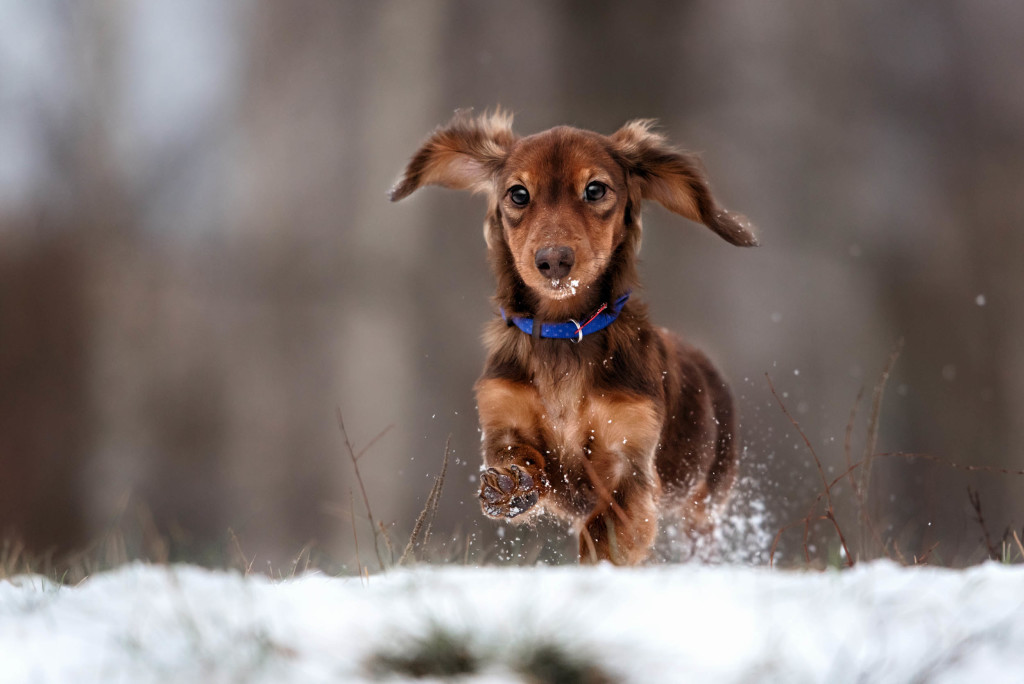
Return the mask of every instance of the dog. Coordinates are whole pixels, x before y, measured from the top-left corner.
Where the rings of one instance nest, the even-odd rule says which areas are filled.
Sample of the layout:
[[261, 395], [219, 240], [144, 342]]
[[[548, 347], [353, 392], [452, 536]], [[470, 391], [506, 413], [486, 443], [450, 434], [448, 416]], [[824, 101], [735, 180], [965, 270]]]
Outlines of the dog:
[[496, 281], [495, 314], [483, 334], [488, 354], [483, 374], [475, 385], [483, 452], [479, 496], [483, 512], [492, 519], [520, 522], [545, 512], [569, 522], [578, 536], [580, 561], [635, 565], [651, 557], [660, 519], [673, 520], [692, 539], [708, 538], [735, 479], [738, 457], [733, 401], [725, 381], [705, 355], [665, 329], [653, 327], [637, 294], [637, 253], [641, 239], [641, 204], [647, 199], [707, 227], [735, 246], [754, 246], [758, 241], [747, 219], [719, 207], [696, 157], [670, 146], [651, 120], [633, 120], [609, 136], [562, 125], [524, 138], [513, 133], [511, 115], [500, 111], [475, 117], [460, 111], [449, 123], [435, 130], [411, 159], [389, 198], [398, 202], [426, 184], [486, 194], [488, 206], [483, 232]]

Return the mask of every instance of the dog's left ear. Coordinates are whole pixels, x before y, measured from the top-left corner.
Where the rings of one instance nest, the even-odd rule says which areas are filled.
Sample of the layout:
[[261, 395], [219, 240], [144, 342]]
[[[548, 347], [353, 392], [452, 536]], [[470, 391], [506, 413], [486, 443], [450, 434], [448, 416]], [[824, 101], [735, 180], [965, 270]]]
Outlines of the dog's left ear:
[[464, 112], [458, 112], [450, 122], [433, 133], [411, 159], [402, 177], [391, 191], [390, 199], [397, 202], [424, 185], [432, 184], [455, 189], [485, 192], [491, 188], [491, 180], [503, 161], [516, 138], [511, 129], [512, 116], [499, 110], [491, 114], [484, 114], [475, 118]]
[[705, 225], [730, 243], [740, 246], [756, 246], [758, 242], [750, 224], [745, 218], [722, 209], [715, 201], [696, 157], [675, 149], [668, 144], [664, 137], [652, 131], [654, 120], [636, 120], [628, 123], [611, 136], [614, 153], [629, 175], [630, 183], [638, 185], [641, 198], [657, 201], [671, 211]]

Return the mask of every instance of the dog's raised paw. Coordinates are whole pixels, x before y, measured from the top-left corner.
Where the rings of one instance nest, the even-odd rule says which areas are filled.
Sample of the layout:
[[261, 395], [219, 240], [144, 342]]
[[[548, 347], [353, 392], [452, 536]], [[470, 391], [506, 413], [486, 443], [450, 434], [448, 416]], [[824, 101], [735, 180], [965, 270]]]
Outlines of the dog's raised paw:
[[534, 506], [540, 497], [535, 479], [525, 470], [513, 464], [507, 467], [489, 468], [482, 473], [480, 495], [482, 509], [486, 515], [495, 518], [511, 519], [525, 512]]

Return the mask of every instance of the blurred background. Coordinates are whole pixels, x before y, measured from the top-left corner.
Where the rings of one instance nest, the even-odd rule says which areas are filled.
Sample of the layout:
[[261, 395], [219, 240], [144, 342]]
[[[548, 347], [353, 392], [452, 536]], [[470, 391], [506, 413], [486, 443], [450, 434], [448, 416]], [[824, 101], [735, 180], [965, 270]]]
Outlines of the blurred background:
[[[548, 536], [564, 549], [564, 529], [507, 532], [482, 517], [475, 499], [479, 436], [471, 387], [484, 361], [479, 331], [493, 313], [481, 228], [484, 200], [433, 187], [392, 205], [385, 195], [422, 139], [457, 108], [510, 108], [520, 134], [566, 123], [610, 134], [630, 118], [655, 117], [672, 140], [701, 154], [719, 201], [758, 225], [763, 247], [742, 251], [657, 206], [646, 210], [642, 273], [654, 320], [683, 333], [717, 360], [739, 397], [746, 472], [737, 500], [758, 513], [757, 529], [738, 542], [760, 563], [777, 528], [802, 517], [822, 486], [813, 457], [770, 393], [766, 372], [833, 477], [844, 470], [847, 423], [863, 388], [851, 436], [855, 461], [868, 445], [872, 392], [898, 340], [905, 341], [882, 402], [876, 452], [916, 451], [965, 465], [1024, 469], [1024, 180], [1024, 3], [866, 2], [843, 7], [811, 2], [602, 2], [158, 0], [0, 0], [0, 530], [39, 555], [84, 549], [129, 515], [167, 541], [172, 559], [216, 562], [236, 545], [259, 566], [286, 562], [309, 544], [338, 564], [353, 563], [352, 510], [362, 531], [363, 563], [372, 555], [361, 497], [334, 413], [339, 408], [356, 451], [391, 426], [358, 463], [375, 516], [403, 543], [427, 496], [450, 434], [453, 454], [434, 526], [454, 557], [469, 543], [481, 562], [510, 557], [508, 539]], [[1024, 477], [957, 469], [929, 460], [885, 457], [874, 463], [869, 509], [884, 534], [906, 552], [956, 563], [985, 557], [967, 487], [977, 488], [992, 537], [1024, 524]], [[789, 557], [801, 556], [799, 527], [782, 538]], [[813, 548], [835, 547], [834, 535], [816, 524]], [[836, 503], [856, 526], [848, 487]]]

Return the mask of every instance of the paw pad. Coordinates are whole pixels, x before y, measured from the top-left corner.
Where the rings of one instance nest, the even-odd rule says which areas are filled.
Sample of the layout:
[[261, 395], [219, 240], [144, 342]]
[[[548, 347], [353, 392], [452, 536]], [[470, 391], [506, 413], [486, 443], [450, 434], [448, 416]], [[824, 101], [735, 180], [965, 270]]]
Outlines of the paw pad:
[[540, 497], [534, 478], [526, 471], [515, 465], [511, 465], [506, 468], [489, 468], [483, 473], [480, 493], [481, 503], [484, 513], [491, 517], [511, 519], [533, 507]]

